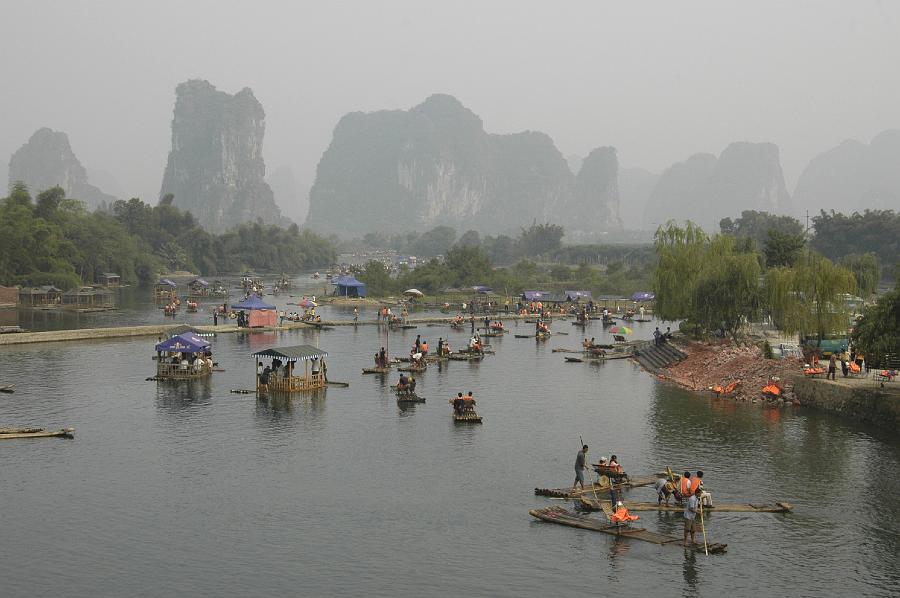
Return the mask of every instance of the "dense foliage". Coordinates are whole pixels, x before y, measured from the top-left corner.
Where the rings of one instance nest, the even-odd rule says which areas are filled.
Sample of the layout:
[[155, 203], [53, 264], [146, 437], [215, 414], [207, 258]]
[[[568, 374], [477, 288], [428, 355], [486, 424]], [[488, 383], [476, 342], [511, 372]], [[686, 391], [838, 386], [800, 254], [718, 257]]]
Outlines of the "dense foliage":
[[822, 254], [835, 261], [849, 255], [875, 254], [881, 264], [893, 267], [900, 259], [900, 214], [890, 210], [866, 210], [862, 214], [855, 212], [850, 215], [821, 211], [818, 216], [813, 217], [813, 224], [815, 228], [815, 235], [811, 240], [811, 246]]
[[866, 308], [861, 321], [855, 326], [853, 334], [853, 341], [864, 354], [870, 357], [870, 361], [878, 363], [886, 356], [900, 357], [900, 283], [892, 291], [881, 296], [876, 304]]
[[759, 256], [751, 244], [740, 244], [733, 236], [721, 235], [711, 239], [698, 227], [689, 221], [684, 229], [671, 222], [657, 230], [655, 241], [659, 262], [655, 272], [656, 314], [667, 320], [685, 319], [705, 330], [719, 330], [735, 335], [744, 320], [758, 313], [760, 296], [759, 285], [760, 270]]
[[65, 198], [64, 191], [59, 186], [40, 193], [34, 202], [24, 184], [16, 183], [7, 198], [0, 200], [0, 284], [40, 285], [51, 284], [64, 288], [96, 282], [103, 272], [117, 272], [126, 283], [151, 281], [163, 270], [187, 270], [209, 275], [246, 269], [292, 272], [333, 263], [335, 255], [330, 242], [294, 225], [286, 229], [271, 225], [245, 224], [221, 235], [212, 235], [198, 226], [192, 215], [173, 206], [171, 196], [164, 197], [158, 206], [151, 206], [136, 198], [115, 202], [110, 211], [86, 212], [81, 202]]

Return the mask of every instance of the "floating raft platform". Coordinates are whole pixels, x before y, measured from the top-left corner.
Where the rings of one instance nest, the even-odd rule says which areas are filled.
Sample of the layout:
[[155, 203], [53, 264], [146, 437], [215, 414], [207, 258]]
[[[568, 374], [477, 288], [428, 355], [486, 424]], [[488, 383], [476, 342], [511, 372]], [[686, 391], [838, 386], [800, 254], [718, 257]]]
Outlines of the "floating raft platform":
[[425, 403], [426, 401], [425, 397], [421, 397], [414, 393], [397, 393], [397, 400], [398, 404], [406, 404], [421, 403]]
[[362, 374], [386, 374], [390, 373], [391, 368], [389, 367], [387, 368], [362, 368]]
[[449, 360], [466, 361], [475, 361], [484, 359], [484, 354], [464, 354], [454, 353], [449, 356]]
[[[579, 498], [583, 495], [590, 496], [594, 493], [608, 492], [610, 489], [610, 485], [602, 485], [596, 483], [581, 490], [572, 490], [572, 488], [534, 488], [535, 495], [554, 498], [575, 499]], [[613, 489], [626, 489], [653, 485], [659, 477], [655, 476], [645, 476], [643, 477], [632, 477], [627, 482], [614, 484]]]
[[482, 417], [474, 413], [468, 413], [460, 415], [454, 413], [453, 416], [454, 422], [458, 424], [482, 424]]
[[[703, 511], [707, 513], [716, 512], [726, 512], [787, 513], [793, 511], [793, 506], [786, 502], [776, 502], [774, 503], [753, 503], [719, 504], [713, 507], [704, 506]], [[675, 504], [665, 504], [660, 505], [654, 502], [636, 502], [624, 501], [624, 506], [630, 511], [653, 511], [682, 512], [685, 507]], [[578, 507], [587, 511], [607, 511], [612, 508], [609, 500], [597, 500], [590, 496], [581, 495]]]
[[48, 431], [41, 428], [0, 428], [0, 439], [37, 438], [59, 437], [72, 438], [75, 430], [74, 428], [66, 428], [55, 431]]
[[[669, 545], [682, 546], [683, 539], [650, 531], [646, 529], [626, 526], [611, 525], [590, 517], [581, 515], [560, 507], [547, 507], [545, 508], [528, 510], [530, 515], [543, 521], [591, 531], [595, 531], [615, 536], [639, 540], [659, 545]], [[708, 551], [712, 554], [726, 552], [727, 544], [708, 543]], [[690, 547], [696, 552], [704, 553], [705, 549], [702, 543]]]

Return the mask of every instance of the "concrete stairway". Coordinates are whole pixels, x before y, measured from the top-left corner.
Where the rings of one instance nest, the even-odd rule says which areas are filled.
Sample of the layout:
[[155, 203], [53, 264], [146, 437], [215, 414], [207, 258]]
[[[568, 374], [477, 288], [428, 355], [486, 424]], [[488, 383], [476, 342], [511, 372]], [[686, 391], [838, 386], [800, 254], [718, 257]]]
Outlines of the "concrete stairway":
[[686, 354], [669, 343], [662, 344], [657, 346], [651, 341], [636, 346], [634, 352], [635, 359], [640, 363], [643, 368], [652, 373], [659, 373], [660, 370], [676, 363], [687, 357]]

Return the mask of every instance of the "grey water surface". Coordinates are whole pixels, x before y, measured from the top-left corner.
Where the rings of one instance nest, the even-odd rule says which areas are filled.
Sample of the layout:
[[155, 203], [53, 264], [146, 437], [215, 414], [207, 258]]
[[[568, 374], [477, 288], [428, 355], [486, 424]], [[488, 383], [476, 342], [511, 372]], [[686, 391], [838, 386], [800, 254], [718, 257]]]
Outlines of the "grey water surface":
[[[567, 332], [544, 343], [509, 336], [491, 340], [497, 352], [480, 363], [451, 362], [417, 376], [426, 403], [401, 411], [387, 385], [397, 380], [359, 374], [387, 337], [376, 326], [343, 327], [332, 330], [221, 334], [212, 341], [216, 359], [224, 370], [205, 382], [159, 383], [144, 380], [154, 373], [153, 338], [5, 347], [0, 350], [0, 384], [16, 384], [16, 394], [0, 396], [0, 425], [74, 426], [75, 439], [9, 440], [0, 443], [0, 577], [4, 596], [61, 593], [70, 596], [465, 596], [617, 595], [622, 596], [890, 596], [900, 587], [898, 567], [900, 442], [884, 431], [801, 408], [767, 409], [688, 393], [663, 384], [627, 360], [569, 365], [551, 348], [579, 346], [578, 328], [554, 321], [553, 330]], [[703, 469], [716, 502], [791, 502], [794, 514], [711, 513], [706, 520], [710, 540], [729, 544], [727, 554], [710, 556], [539, 522], [527, 515], [530, 508], [567, 503], [533, 496], [534, 487], [570, 485], [581, 435], [594, 458], [614, 451], [631, 474], [645, 474], [665, 467]], [[318, 344], [329, 352], [329, 377], [351, 385], [292, 400], [264, 400], [228, 391], [253, 386], [253, 350], [300, 343]], [[434, 348], [440, 335], [462, 346], [466, 334], [423, 324], [414, 330], [389, 333], [391, 352], [405, 352], [419, 332]], [[448, 398], [467, 389], [474, 391], [484, 425], [461, 427], [452, 423]], [[644, 512], [640, 524], [657, 532], [681, 534], [681, 514]], [[637, 488], [628, 494], [634, 500], [653, 500], [653, 489]], [[654, 324], [635, 324], [636, 337], [649, 337]], [[608, 340], [597, 322], [585, 334]], [[334, 308], [331, 317], [348, 317], [348, 308]], [[528, 330], [525, 324], [509, 323], [514, 333]], [[162, 315], [150, 311], [146, 321], [160, 321]]]

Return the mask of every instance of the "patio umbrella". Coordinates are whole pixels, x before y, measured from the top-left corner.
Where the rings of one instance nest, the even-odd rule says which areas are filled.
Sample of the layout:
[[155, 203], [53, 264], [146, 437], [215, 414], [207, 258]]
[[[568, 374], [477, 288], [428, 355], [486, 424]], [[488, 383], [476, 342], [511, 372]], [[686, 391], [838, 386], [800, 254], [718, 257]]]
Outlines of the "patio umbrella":
[[303, 308], [317, 307], [317, 303], [308, 298], [304, 297], [301, 301], [296, 304], [300, 307]]
[[608, 329], [610, 334], [620, 334], [629, 335], [633, 333], [632, 329], [626, 326], [613, 326]]
[[404, 295], [408, 295], [417, 297], [421, 297], [425, 295], [423, 293], [417, 289], [413, 288], [411, 288], [403, 292]]

